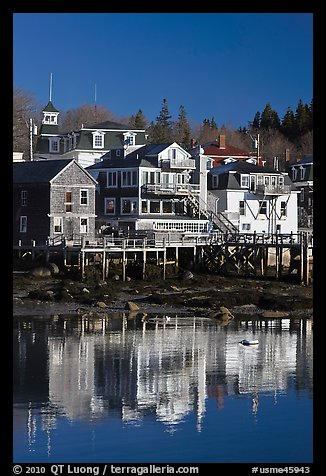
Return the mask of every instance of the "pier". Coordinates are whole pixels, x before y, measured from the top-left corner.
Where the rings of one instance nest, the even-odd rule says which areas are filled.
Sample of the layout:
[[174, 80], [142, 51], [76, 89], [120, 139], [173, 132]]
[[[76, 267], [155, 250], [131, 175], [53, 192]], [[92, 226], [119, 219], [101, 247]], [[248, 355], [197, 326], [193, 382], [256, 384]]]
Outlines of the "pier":
[[145, 279], [147, 263], [154, 263], [162, 269], [162, 278], [166, 279], [166, 267], [172, 264], [178, 269], [181, 250], [187, 250], [189, 257], [189, 263], [193, 269], [201, 269], [212, 273], [235, 274], [249, 276], [274, 276], [277, 280], [286, 274], [294, 273], [298, 275], [302, 285], [307, 285], [311, 283], [313, 262], [312, 254], [313, 246], [313, 234], [309, 232], [302, 232], [295, 234], [273, 234], [216, 232], [202, 235], [195, 234], [167, 233], [162, 232], [139, 236], [125, 237], [100, 236], [91, 242], [85, 239], [79, 241], [67, 239], [61, 236], [53, 240], [48, 239], [45, 243], [38, 243], [33, 239], [30, 244], [19, 243], [13, 247], [18, 257], [22, 257], [24, 253], [30, 253], [33, 259], [42, 254], [47, 262], [59, 257], [62, 261], [64, 268], [78, 267], [83, 279], [85, 275], [85, 270], [93, 261], [101, 265], [103, 281], [108, 277], [111, 263], [121, 264], [121, 275], [124, 282], [127, 277], [126, 269], [129, 263], [136, 264], [141, 267], [142, 278]]

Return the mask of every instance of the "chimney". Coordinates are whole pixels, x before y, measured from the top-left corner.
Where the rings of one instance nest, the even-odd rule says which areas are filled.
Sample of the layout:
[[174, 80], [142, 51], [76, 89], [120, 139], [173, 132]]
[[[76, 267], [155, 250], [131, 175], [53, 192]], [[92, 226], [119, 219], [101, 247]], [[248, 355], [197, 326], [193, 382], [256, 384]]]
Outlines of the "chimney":
[[219, 139], [219, 147], [220, 149], [224, 149], [226, 148], [225, 141], [225, 134], [220, 134]]
[[194, 138], [191, 139], [191, 145], [190, 143], [192, 149], [193, 148], [194, 148], [196, 144], [196, 142]]
[[285, 162], [290, 162], [290, 149], [286, 148], [285, 151]]

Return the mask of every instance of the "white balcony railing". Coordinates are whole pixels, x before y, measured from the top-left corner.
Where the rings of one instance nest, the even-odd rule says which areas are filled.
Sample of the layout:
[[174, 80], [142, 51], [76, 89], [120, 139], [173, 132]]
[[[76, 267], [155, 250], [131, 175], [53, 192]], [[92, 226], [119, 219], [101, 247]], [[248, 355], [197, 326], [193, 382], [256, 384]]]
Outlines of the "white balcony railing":
[[291, 189], [290, 185], [257, 185], [255, 190], [254, 193], [264, 195], [286, 195], [291, 193]]
[[186, 195], [190, 193], [199, 194], [200, 190], [200, 184], [146, 184], [142, 186], [142, 192], [150, 194], [161, 195]]
[[182, 159], [184, 160], [176, 159], [165, 159], [161, 161], [161, 168], [164, 169], [184, 169], [182, 170], [190, 169], [194, 169], [196, 168], [194, 159]]

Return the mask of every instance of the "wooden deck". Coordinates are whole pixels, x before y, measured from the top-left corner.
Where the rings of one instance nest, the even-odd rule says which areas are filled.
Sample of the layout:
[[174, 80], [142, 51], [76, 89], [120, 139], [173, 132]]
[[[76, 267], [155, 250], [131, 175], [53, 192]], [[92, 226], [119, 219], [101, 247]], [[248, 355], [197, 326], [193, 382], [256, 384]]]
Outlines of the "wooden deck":
[[[83, 277], [90, 257], [96, 255], [101, 258], [103, 279], [108, 276], [110, 259], [120, 258], [122, 266], [122, 279], [126, 280], [126, 267], [129, 260], [137, 260], [142, 263], [143, 279], [145, 276], [148, 253], [155, 253], [156, 263], [162, 265], [163, 271], [163, 279], [165, 279], [167, 264], [179, 265], [179, 248], [191, 248], [193, 255], [193, 261], [200, 264], [212, 272], [218, 272], [231, 266], [238, 273], [257, 274], [257, 262], [260, 275], [265, 275], [270, 256], [274, 255], [275, 278], [280, 278], [284, 267], [284, 256], [285, 250], [296, 253], [300, 261], [300, 277], [302, 284], [308, 284], [311, 280], [308, 262], [312, 260], [313, 234], [308, 232], [286, 234], [228, 233], [215, 232], [215, 233], [201, 235], [170, 233], [155, 233], [148, 237], [125, 237], [101, 236], [92, 241], [86, 239], [80, 240], [68, 240], [64, 237], [59, 237], [54, 240], [49, 240], [45, 243], [38, 243], [34, 240], [29, 244], [19, 243], [13, 247], [21, 257], [25, 251], [31, 253], [33, 258], [39, 252], [45, 253], [47, 262], [53, 253], [61, 253], [65, 266], [69, 266], [68, 257], [76, 253], [78, 257], [78, 266]], [[167, 259], [167, 250], [173, 254], [173, 259]]]

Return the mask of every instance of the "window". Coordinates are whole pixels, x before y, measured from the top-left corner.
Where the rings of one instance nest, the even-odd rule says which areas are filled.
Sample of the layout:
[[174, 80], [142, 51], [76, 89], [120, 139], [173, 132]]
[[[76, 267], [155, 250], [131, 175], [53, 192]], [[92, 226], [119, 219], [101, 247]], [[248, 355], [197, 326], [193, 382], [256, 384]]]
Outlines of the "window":
[[71, 191], [67, 191], [65, 195], [65, 208], [66, 212], [71, 212], [72, 210], [72, 193]]
[[267, 201], [259, 201], [259, 214], [266, 215], [267, 215]]
[[243, 223], [242, 226], [242, 231], [250, 231], [251, 225], [248, 223]]
[[263, 184], [263, 175], [257, 175], [257, 186], [262, 186]]
[[244, 188], [249, 188], [249, 175], [245, 175], [241, 174], [241, 187]]
[[54, 225], [53, 223], [54, 229], [54, 233], [62, 233], [62, 217], [54, 217]]
[[281, 216], [287, 217], [285, 216], [287, 216], [287, 202], [285, 201], [281, 201], [280, 212]]
[[245, 215], [245, 201], [239, 201], [239, 214], [241, 215]]
[[20, 232], [22, 233], [26, 233], [27, 231], [27, 216], [20, 216]]
[[118, 149], [114, 152], [116, 153], [116, 157], [120, 157], [121, 155], [121, 149]]
[[55, 153], [59, 152], [59, 139], [50, 139], [49, 144], [49, 152], [53, 152]]
[[117, 187], [117, 172], [107, 172], [107, 187]]
[[115, 198], [105, 198], [104, 207], [104, 213], [107, 214], [111, 215], [115, 214]]
[[295, 181], [296, 181], [297, 177], [297, 169], [296, 167], [292, 167], [292, 180]]
[[264, 178], [264, 182], [265, 186], [269, 186], [270, 184], [270, 178], [269, 176], [265, 176]]
[[147, 200], [142, 200], [141, 205], [141, 212], [145, 214], [148, 213], [148, 205]]
[[150, 213], [160, 213], [160, 201], [152, 200], [150, 202]]
[[283, 187], [282, 186], [284, 185], [284, 176], [279, 176], [278, 178], [278, 182], [279, 186]]
[[137, 212], [137, 200], [133, 199], [121, 199], [121, 213], [124, 214], [136, 214]]
[[81, 234], [85, 234], [88, 233], [88, 218], [80, 218], [80, 232]]
[[104, 148], [104, 133], [99, 131], [95, 131], [97, 132], [92, 132], [93, 136], [93, 148], [100, 149]]
[[213, 188], [218, 188], [218, 177], [217, 175], [213, 175], [213, 184], [212, 182]]
[[21, 206], [27, 206], [27, 191], [23, 190], [21, 192]]
[[124, 187], [137, 186], [137, 172], [135, 171], [123, 171], [122, 174], [122, 186]]
[[80, 205], [88, 205], [88, 190], [80, 190]]
[[304, 188], [301, 188], [300, 191], [300, 202], [304, 202], [305, 197], [305, 193]]
[[173, 213], [172, 201], [163, 201], [163, 213], [171, 213], [169, 214]]
[[300, 180], [304, 180], [305, 176], [305, 168], [301, 166], [300, 169]]
[[128, 146], [132, 146], [135, 145], [135, 134], [127, 133], [125, 133], [124, 136], [124, 144]]
[[250, 177], [250, 189], [251, 191], [255, 191], [256, 187], [256, 176], [252, 175]]
[[275, 176], [271, 176], [271, 186], [275, 187], [277, 183], [277, 177]]

